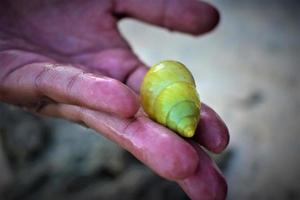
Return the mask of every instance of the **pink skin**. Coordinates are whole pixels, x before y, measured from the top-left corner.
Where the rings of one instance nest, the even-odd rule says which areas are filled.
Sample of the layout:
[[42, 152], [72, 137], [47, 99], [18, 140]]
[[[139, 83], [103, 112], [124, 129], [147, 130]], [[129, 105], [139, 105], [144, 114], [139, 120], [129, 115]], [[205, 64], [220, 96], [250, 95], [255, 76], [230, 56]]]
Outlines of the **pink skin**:
[[198, 144], [192, 143], [198, 154], [199, 159], [201, 160], [195, 173], [191, 176], [183, 180], [177, 181], [183, 189], [190, 197], [192, 199], [210, 200], [213, 199], [225, 199], [227, 192], [227, 185], [224, 178], [217, 167], [214, 163]]
[[223, 133], [228, 133], [228, 129], [223, 121], [214, 110], [213, 110], [209, 107], [203, 104], [200, 113], [201, 119], [198, 125], [194, 139], [208, 150], [214, 153], [220, 153], [225, 149], [229, 142], [229, 134], [219, 134], [220, 132]]
[[229, 140], [228, 130], [223, 122], [213, 110], [204, 104], [201, 110], [201, 119], [194, 139], [197, 143], [185, 140], [166, 128], [148, 119], [142, 111], [137, 112], [140, 106], [137, 93], [142, 80], [147, 68], [131, 50], [130, 46], [120, 34], [117, 28], [117, 22], [124, 17], [130, 17], [170, 29], [197, 35], [210, 31], [217, 24], [219, 19], [218, 12], [211, 6], [205, 3], [194, 0], [155, 0], [151, 1], [129, 0], [76, 0], [72, 1], [50, 0], [17, 0], [13, 1], [5, 0], [0, 2], [0, 100], [12, 104], [17, 105], [38, 114], [68, 119], [79, 123], [83, 123], [99, 132], [119, 144], [134, 155], [158, 174], [166, 179], [177, 181], [182, 188], [193, 200], [208, 199], [224, 199], [226, 195], [226, 183], [223, 177], [207, 154], [200, 148], [199, 144], [210, 151], [218, 153], [225, 149]]

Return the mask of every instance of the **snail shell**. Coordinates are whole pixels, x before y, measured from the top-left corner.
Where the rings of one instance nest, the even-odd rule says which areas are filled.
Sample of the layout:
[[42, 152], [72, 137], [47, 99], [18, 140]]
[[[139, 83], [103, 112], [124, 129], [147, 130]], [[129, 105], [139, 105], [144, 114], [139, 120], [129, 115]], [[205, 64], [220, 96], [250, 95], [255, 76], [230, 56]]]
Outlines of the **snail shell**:
[[194, 79], [191, 73], [183, 64], [176, 61], [163, 61], [151, 67], [145, 76], [140, 91], [142, 107], [151, 119], [171, 129], [185, 137], [192, 137], [194, 134], [199, 120], [201, 103], [197, 92]]

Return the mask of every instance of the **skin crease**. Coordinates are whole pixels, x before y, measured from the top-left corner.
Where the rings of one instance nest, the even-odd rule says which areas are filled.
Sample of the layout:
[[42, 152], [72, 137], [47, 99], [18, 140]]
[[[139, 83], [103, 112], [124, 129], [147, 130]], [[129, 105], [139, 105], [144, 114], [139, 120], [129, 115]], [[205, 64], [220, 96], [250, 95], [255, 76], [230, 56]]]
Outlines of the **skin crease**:
[[[211, 199], [225, 199], [227, 188], [225, 180], [213, 162], [201, 148], [200, 145], [210, 151], [219, 153], [226, 148], [229, 140], [228, 131], [224, 123], [212, 109], [203, 103], [200, 114], [202, 119], [199, 124], [194, 142], [185, 140], [164, 127], [148, 119], [142, 111], [137, 112], [140, 106], [137, 94], [142, 80], [147, 68], [131, 50], [130, 46], [120, 34], [117, 28], [117, 22], [124, 17], [131, 17], [145, 22], [194, 35], [198, 35], [212, 30], [218, 22], [219, 18], [218, 12], [208, 4], [193, 0], [155, 0], [151, 1], [129, 0], [75, 0], [71, 1], [51, 0], [34, 0], [30, 1], [22, 0], [2, 0], [0, 6], [0, 101], [16, 105], [38, 114], [43, 115], [63, 118], [87, 125], [114, 141], [129, 151], [158, 174], [163, 177], [177, 182], [189, 196], [192, 200]], [[176, 13], [181, 13], [180, 19]]]

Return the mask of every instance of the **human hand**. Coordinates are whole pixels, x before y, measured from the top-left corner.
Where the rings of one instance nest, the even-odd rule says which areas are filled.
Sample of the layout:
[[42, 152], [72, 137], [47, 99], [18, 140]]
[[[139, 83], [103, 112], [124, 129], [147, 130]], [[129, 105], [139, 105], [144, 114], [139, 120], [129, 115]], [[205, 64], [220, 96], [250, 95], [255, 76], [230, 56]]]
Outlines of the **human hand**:
[[170, 29], [197, 35], [211, 30], [218, 23], [218, 14], [216, 10], [207, 4], [193, 0], [146, 1], [132, 0], [89, 0], [85, 1], [37, 0], [28, 1], [22, 0], [6, 1], [0, 3], [0, 73], [0, 100], [43, 115], [59, 117], [83, 123], [116, 142], [129, 151], [161, 176], [178, 182], [186, 193], [193, 199], [225, 199], [227, 187], [225, 181], [213, 162], [202, 149], [201, 145], [208, 150], [217, 153], [221, 152], [228, 144], [229, 136], [226, 126], [213, 110], [203, 104], [201, 111], [201, 119], [194, 140], [185, 140], [173, 133], [168, 129], [148, 119], [141, 111], [137, 112], [140, 106], [136, 93], [139, 87], [147, 68], [131, 50], [129, 45], [119, 32], [117, 28], [117, 22], [124, 17], [131, 17]]

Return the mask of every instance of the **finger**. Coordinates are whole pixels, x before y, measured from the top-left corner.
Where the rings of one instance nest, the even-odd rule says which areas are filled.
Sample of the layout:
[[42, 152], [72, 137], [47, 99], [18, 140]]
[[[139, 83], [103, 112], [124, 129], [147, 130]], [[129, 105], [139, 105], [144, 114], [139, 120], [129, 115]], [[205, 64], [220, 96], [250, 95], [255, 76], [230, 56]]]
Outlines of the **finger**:
[[144, 65], [140, 65], [140, 66], [130, 73], [127, 79], [126, 84], [131, 88], [137, 93], [139, 94], [140, 92], [140, 88], [144, 77], [148, 70], [148, 67]]
[[71, 58], [75, 63], [80, 63], [81, 65], [86, 67], [85, 70], [92, 73], [101, 73], [107, 76], [118, 80], [126, 84], [131, 88], [138, 93], [143, 77], [147, 70], [147, 68], [137, 57], [130, 49], [124, 49], [118, 48], [120, 49], [113, 49], [105, 50], [98, 52], [88, 53], [80, 55], [77, 55]]
[[50, 104], [41, 111], [42, 114], [46, 114], [52, 116], [66, 118], [78, 122], [82, 122], [88, 126], [98, 131], [111, 140], [117, 143], [130, 152], [141, 161], [147, 165], [162, 177], [172, 180], [176, 180], [185, 178], [193, 174], [198, 164], [199, 160], [194, 148], [191, 145], [168, 129], [155, 123], [141, 114], [133, 119], [126, 119], [117, 117], [107, 113], [93, 111], [88, 109], [81, 108], [77, 106], [64, 105], [62, 104], [58, 105]]
[[219, 18], [219, 14], [217, 10], [213, 7], [207, 3], [195, 0], [154, 0], [150, 1], [132, 0], [116, 0], [116, 14], [122, 15], [129, 16], [140, 20], [170, 29], [197, 35], [207, 32], [211, 30], [218, 24]]
[[197, 151], [200, 161], [197, 169], [195, 173], [189, 177], [183, 180], [178, 181], [179, 184], [192, 200], [206, 200], [210, 199], [219, 200], [223, 200], [226, 198], [227, 190], [227, 184], [223, 176], [213, 161], [209, 157], [201, 148], [200, 146], [194, 144], [194, 146]]
[[139, 103], [136, 96], [133, 91], [119, 81], [102, 76], [98, 76], [91, 74], [85, 73], [81, 70], [70, 66], [45, 63], [34, 63], [32, 64], [25, 65], [13, 71], [3, 78], [1, 89], [3, 95], [4, 101], [28, 107], [34, 107], [41, 104], [40, 102], [47, 97], [54, 101], [59, 102], [78, 105], [119, 115], [123, 117], [132, 117], [137, 111], [139, 107]]
[[200, 116], [200, 121], [197, 128], [194, 139], [208, 150], [215, 153], [219, 153], [223, 151], [227, 146], [229, 142], [229, 134], [227, 126], [225, 124], [215, 111], [208, 106], [202, 103], [201, 107]]

